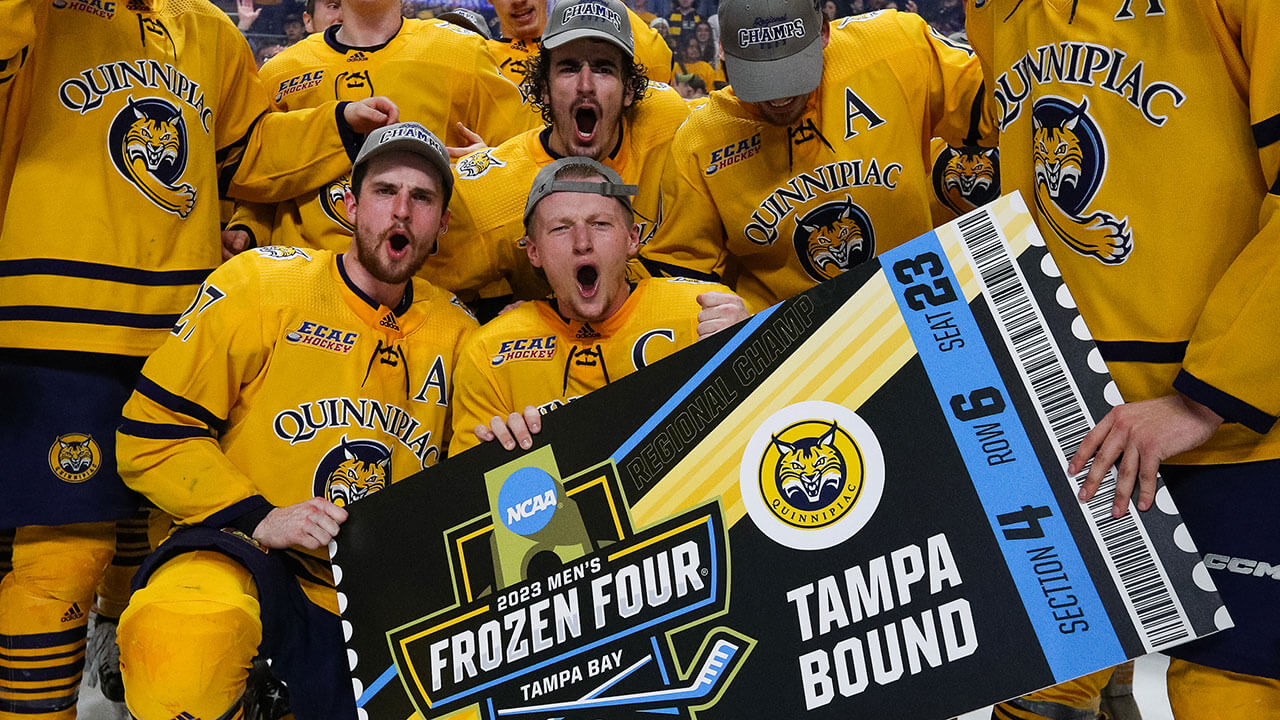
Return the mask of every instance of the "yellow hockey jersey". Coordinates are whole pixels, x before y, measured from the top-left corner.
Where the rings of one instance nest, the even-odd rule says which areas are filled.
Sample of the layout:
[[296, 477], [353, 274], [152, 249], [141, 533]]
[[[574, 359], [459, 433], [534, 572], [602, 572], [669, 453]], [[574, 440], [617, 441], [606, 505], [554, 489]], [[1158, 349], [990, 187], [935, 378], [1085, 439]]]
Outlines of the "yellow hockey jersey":
[[983, 60], [1001, 131], [1001, 175], [1005, 191], [1020, 189], [1125, 401], [1138, 401], [1181, 392], [1215, 410], [1228, 421], [1201, 447], [1170, 459], [1174, 463], [1218, 463], [1280, 458], [1280, 433], [1272, 428], [1280, 407], [1280, 359], [1276, 317], [1280, 310], [1280, 49], [1280, 4], [1270, 0], [1081, 0], [1078, 4], [1045, 0], [969, 0], [969, 37]]
[[[337, 40], [337, 26], [312, 35], [279, 53], [262, 67], [262, 77], [273, 97], [273, 108], [283, 110], [314, 107], [333, 99], [354, 100], [379, 95], [390, 97], [399, 107], [401, 121], [417, 121], [437, 134], [449, 147], [470, 145], [455, 126], [459, 121], [493, 145], [542, 123], [539, 116], [519, 109], [523, 100], [518, 88], [498, 70], [481, 36], [447, 22], [406, 19], [395, 36], [381, 46], [365, 48], [348, 47]], [[350, 166], [320, 179], [313, 191], [276, 205], [274, 209], [241, 209], [229, 224], [250, 230], [259, 244], [295, 245], [344, 252], [350, 244], [353, 227], [345, 212], [344, 196], [350, 185]]]
[[[644, 66], [647, 77], [653, 82], [670, 83], [672, 79], [673, 54], [671, 48], [657, 31], [651, 28], [633, 11], [629, 9], [628, 14], [634, 42], [634, 56], [637, 62]], [[503, 72], [508, 73], [517, 84], [522, 84], [531, 66], [531, 57], [540, 51], [540, 43], [536, 41], [527, 41], [516, 39], [498, 38], [489, 41], [489, 47]]]
[[934, 34], [918, 15], [885, 11], [843, 19], [831, 27], [830, 42], [823, 52], [824, 74], [802, 117], [787, 128], [769, 123], [728, 88], [712, 93], [709, 106], [692, 114], [673, 139], [662, 185], [667, 218], [641, 255], [651, 273], [737, 278], [735, 287], [753, 312], [779, 302], [932, 228], [925, 158], [931, 137], [944, 137], [957, 144], [991, 134], [989, 125], [980, 123], [982, 74], [977, 59], [966, 49]]
[[451, 455], [480, 443], [473, 432], [477, 425], [487, 425], [493, 416], [504, 417], [532, 406], [546, 413], [694, 343], [697, 339], [698, 295], [711, 291], [729, 291], [722, 285], [678, 278], [650, 278], [639, 281], [620, 310], [601, 323], [582, 323], [566, 319], [558, 313], [554, 300], [526, 303], [486, 324], [466, 338], [456, 373], [456, 392]]
[[[233, 527], [249, 534], [272, 507], [288, 506], [319, 495], [343, 506], [440, 461], [448, 442], [451, 376], [462, 337], [477, 324], [450, 294], [415, 278], [398, 308], [382, 307], [350, 283], [339, 257], [327, 251], [268, 246], [240, 254], [210, 275], [163, 345], [148, 359], [125, 413], [116, 441], [121, 478], [181, 523]], [[322, 562], [309, 564], [313, 572], [328, 572], [324, 549], [310, 553]]]
[[5, 3], [2, 50], [13, 54], [0, 58], [0, 346], [144, 355], [156, 348], [203, 279], [220, 261], [218, 197], [224, 193], [267, 202], [304, 192], [315, 174], [340, 171], [351, 163], [343, 138], [353, 138], [336, 100], [302, 113], [265, 115], [269, 98], [259, 79], [247, 43], [223, 11], [205, 0], [71, 0], [67, 2], [23, 0]]
[[[448, 233], [440, 238], [440, 250], [428, 260], [421, 273], [433, 283], [468, 297], [492, 282], [505, 279], [518, 299], [534, 299], [546, 296], [548, 289], [544, 281], [532, 271], [521, 240], [524, 236], [523, 211], [536, 172], [559, 157], [547, 146], [547, 129], [528, 131], [498, 146], [470, 154], [456, 162], [454, 196], [450, 204], [452, 217]], [[644, 98], [637, 103], [631, 116], [622, 120], [623, 130], [618, 148], [601, 162], [619, 173], [626, 183], [639, 185], [639, 192], [633, 201], [642, 244], [652, 238], [664, 214], [659, 185], [670, 139], [689, 113], [687, 104], [671, 87], [652, 82]]]

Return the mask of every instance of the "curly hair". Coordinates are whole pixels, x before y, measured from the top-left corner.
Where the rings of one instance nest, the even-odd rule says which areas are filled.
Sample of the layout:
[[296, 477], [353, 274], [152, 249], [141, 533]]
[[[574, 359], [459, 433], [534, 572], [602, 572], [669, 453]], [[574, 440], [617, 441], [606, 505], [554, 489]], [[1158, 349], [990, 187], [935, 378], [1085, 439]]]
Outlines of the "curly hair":
[[[552, 112], [549, 103], [544, 103], [544, 97], [549, 97], [551, 66], [550, 52], [544, 49], [531, 58], [529, 68], [521, 87], [522, 92], [539, 108], [544, 124], [551, 125], [553, 121]], [[628, 58], [624, 55], [622, 66], [623, 95], [630, 91], [633, 97], [632, 105], [622, 108], [622, 117], [630, 117], [637, 103], [645, 96], [649, 83], [645, 67], [633, 57]]]

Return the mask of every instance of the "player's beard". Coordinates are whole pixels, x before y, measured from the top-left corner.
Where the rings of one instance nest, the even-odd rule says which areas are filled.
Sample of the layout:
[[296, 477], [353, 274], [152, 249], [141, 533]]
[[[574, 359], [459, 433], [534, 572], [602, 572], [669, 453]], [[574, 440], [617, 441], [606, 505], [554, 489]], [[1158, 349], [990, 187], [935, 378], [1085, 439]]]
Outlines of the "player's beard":
[[[415, 238], [409, 230], [399, 227], [393, 227], [376, 234], [356, 226], [355, 243], [359, 262], [371, 276], [381, 282], [393, 285], [397, 285], [408, 281], [423, 265], [434, 247], [434, 242], [421, 237]], [[383, 250], [391, 242], [390, 238], [397, 235], [402, 236], [408, 240], [408, 251], [404, 257], [394, 258], [387, 255]]]

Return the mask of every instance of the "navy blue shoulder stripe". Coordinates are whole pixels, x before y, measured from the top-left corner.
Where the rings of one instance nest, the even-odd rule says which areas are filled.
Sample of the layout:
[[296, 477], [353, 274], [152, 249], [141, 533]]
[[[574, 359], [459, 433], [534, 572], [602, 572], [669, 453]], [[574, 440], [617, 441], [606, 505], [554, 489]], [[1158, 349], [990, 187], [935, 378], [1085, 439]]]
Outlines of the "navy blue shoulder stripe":
[[251, 122], [247, 131], [239, 138], [227, 146], [216, 151], [215, 156], [215, 161], [219, 169], [218, 174], [218, 187], [220, 197], [226, 197], [231, 181], [239, 168], [250, 137], [267, 111], [263, 111]]
[[170, 392], [157, 384], [144, 375], [140, 375], [137, 382], [136, 391], [168, 409], [188, 416], [203, 422], [210, 428], [220, 433], [226, 429], [227, 420], [218, 417], [210, 411], [195, 402]]
[[721, 282], [721, 278], [716, 273], [707, 273], [695, 271], [684, 267], [641, 257], [640, 259], [643, 266], [655, 277], [676, 278], [681, 277], [712, 282]]
[[1188, 343], [1184, 341], [1178, 342], [1117, 341], [1095, 341], [1101, 355], [1106, 362], [1178, 363], [1183, 360]]
[[91, 262], [49, 258], [29, 258], [0, 261], [0, 277], [8, 277], [32, 275], [48, 275], [101, 280], [143, 286], [175, 286], [198, 285], [211, 273], [213, 268], [186, 270], [148, 270]]
[[965, 139], [965, 144], [971, 146], [977, 146], [981, 137], [980, 132], [982, 114], [986, 100], [986, 94], [985, 81], [983, 81], [979, 87], [972, 103], [970, 111], [970, 118], [969, 131]]
[[365, 136], [355, 131], [345, 118], [345, 109], [350, 101], [342, 101], [335, 107], [335, 119], [340, 139], [343, 144], [348, 156], [353, 163], [363, 144]]
[[172, 440], [203, 437], [213, 438], [213, 434], [208, 428], [179, 425], [153, 423], [134, 420], [125, 418], [119, 427], [119, 431], [124, 434], [142, 438], [165, 440]]
[[1261, 121], [1252, 125], [1252, 131], [1258, 148], [1264, 148], [1280, 140], [1280, 114], [1276, 114], [1271, 117]]
[[33, 305], [17, 305], [15, 306], [0, 306], [0, 321], [29, 321], [79, 323], [127, 327], [141, 329], [153, 329], [166, 330], [172, 328], [179, 316], [178, 314], [145, 314], [116, 311]]
[[1181, 370], [1173, 382], [1174, 389], [1207, 406], [1223, 417], [1224, 421], [1239, 423], [1259, 434], [1266, 434], [1276, 422], [1276, 417], [1199, 379], [1185, 370]]

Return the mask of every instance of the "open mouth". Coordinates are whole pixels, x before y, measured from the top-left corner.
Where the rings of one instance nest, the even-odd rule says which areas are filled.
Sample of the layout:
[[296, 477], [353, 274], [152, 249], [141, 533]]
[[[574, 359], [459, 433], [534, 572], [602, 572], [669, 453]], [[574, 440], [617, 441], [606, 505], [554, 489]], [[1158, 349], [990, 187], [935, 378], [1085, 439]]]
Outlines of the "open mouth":
[[577, 270], [576, 277], [580, 294], [584, 297], [593, 297], [598, 288], [597, 285], [599, 276], [597, 267], [590, 265], [584, 265]]
[[588, 106], [581, 106], [575, 110], [574, 115], [575, 127], [580, 141], [589, 142], [593, 137], [599, 118], [595, 108]]
[[392, 233], [388, 238], [388, 242], [392, 250], [397, 253], [401, 253], [409, 246], [410, 242], [408, 237], [401, 233]]

